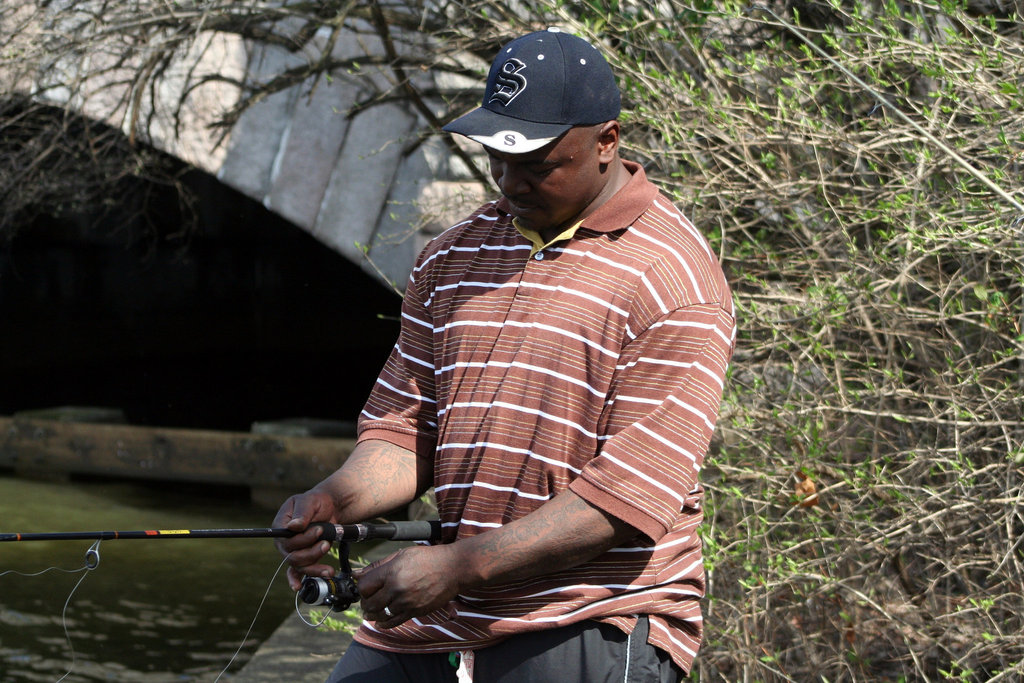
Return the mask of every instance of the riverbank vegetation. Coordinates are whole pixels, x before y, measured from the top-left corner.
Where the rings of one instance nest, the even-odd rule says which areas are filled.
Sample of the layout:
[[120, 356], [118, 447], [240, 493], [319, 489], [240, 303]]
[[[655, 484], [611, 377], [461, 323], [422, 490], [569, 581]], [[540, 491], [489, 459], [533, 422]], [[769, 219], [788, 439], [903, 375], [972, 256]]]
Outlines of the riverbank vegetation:
[[719, 427], [720, 444], [708, 462], [709, 520], [705, 534], [709, 567], [708, 636], [699, 665], [703, 680], [1013, 680], [1024, 672], [1021, 481], [1024, 471], [1022, 288], [1024, 284], [1024, 38], [1020, 9], [949, 2], [837, 2], [677, 12], [673, 18], [627, 12], [583, 22], [621, 49], [617, 53], [631, 102], [630, 120], [645, 131], [632, 140], [699, 225], [712, 235], [731, 277], [740, 311], [740, 341]]
[[642, 130], [630, 140], [720, 250], [739, 304], [740, 341], [719, 425], [719, 441], [704, 473], [709, 492], [707, 640], [698, 666], [704, 680], [887, 681], [910, 680], [1014, 680], [1024, 673], [1022, 533], [1024, 314], [1024, 27], [1020, 7], [944, 2], [837, 2], [734, 6], [731, 10], [676, 7], [673, 16], [623, 7], [580, 22], [616, 49], [630, 103], [629, 121]]
[[[239, 3], [263, 18], [233, 24], [250, 41], [279, 35], [266, 28], [284, 17], [293, 27], [356, 24], [388, 48], [393, 87], [380, 98], [412, 98], [423, 110], [427, 134], [436, 133], [436, 124], [470, 107], [481, 91], [451, 83], [478, 83], [496, 46], [522, 31], [557, 25], [602, 44], [622, 82], [626, 156], [638, 160], [711, 239], [729, 274], [739, 311], [740, 339], [704, 481], [708, 491], [705, 537], [709, 584], [705, 643], [696, 667], [702, 681], [1010, 681], [1024, 676], [1024, 239], [1024, 6], [1020, 0], [815, 0], [762, 3], [587, 0], [583, 2], [410, 2], [401, 3], [279, 3], [273, 12], [260, 3]], [[427, 70], [459, 77], [431, 90], [414, 77]], [[267, 88], [311, 77], [326, 61], [307, 70], [264, 81]], [[206, 29], [231, 26], [223, 11], [208, 7]], [[183, 11], [176, 25], [200, 29]], [[430, 41], [429, 59], [411, 48]], [[252, 102], [268, 93], [250, 88]]]

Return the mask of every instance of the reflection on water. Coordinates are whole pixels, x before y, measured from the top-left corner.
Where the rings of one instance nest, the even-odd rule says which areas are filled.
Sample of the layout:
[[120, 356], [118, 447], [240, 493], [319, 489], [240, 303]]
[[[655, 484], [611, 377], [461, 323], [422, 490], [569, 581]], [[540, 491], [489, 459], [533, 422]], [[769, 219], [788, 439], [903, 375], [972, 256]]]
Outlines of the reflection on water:
[[[230, 671], [235, 673], [294, 607], [294, 594], [288, 589], [282, 573], [271, 581], [281, 561], [271, 539], [159, 539], [102, 541], [99, 547], [100, 563], [93, 571], [84, 570], [86, 553], [94, 541], [0, 542], [0, 680], [5, 682], [56, 681], [74, 666], [66, 681], [116, 681], [153, 683], [214, 680], [229, 662], [259, 610], [255, 626]], [[128, 483], [43, 483], [0, 475], [0, 532], [30, 532], [267, 527], [273, 515], [237, 499], [166, 483], [158, 487]], [[34, 574], [50, 567], [61, 568], [31, 577], [12, 573]], [[269, 586], [271, 591], [262, 609], [258, 607]]]

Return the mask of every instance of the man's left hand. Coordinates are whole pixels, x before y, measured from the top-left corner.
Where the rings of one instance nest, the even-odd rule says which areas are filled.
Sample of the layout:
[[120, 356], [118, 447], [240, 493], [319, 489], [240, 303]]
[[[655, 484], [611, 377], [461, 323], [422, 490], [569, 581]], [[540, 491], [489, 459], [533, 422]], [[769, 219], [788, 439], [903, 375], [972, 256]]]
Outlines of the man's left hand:
[[392, 628], [412, 618], [424, 615], [448, 604], [459, 592], [459, 568], [455, 560], [456, 553], [450, 544], [437, 546], [416, 546], [403, 549], [385, 558], [353, 572], [361, 598], [362, 609], [366, 618], [376, 622], [376, 626], [382, 628]]

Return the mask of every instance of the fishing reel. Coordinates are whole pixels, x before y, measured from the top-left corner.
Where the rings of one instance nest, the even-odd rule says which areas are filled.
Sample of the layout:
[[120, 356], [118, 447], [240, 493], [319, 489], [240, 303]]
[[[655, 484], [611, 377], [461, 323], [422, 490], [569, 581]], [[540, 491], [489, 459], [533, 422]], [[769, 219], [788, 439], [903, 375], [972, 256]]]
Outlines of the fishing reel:
[[360, 599], [357, 587], [352, 575], [349, 559], [348, 543], [338, 541], [339, 555], [339, 571], [335, 576], [328, 578], [305, 576], [302, 580], [298, 594], [298, 598], [308, 605], [329, 607], [333, 611], [343, 612]]

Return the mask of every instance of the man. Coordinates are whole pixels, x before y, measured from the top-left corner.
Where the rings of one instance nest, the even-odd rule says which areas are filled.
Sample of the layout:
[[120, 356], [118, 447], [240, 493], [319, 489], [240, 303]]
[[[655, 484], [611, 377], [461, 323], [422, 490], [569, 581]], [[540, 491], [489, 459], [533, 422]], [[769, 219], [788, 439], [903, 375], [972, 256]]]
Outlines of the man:
[[[704, 578], [698, 529], [703, 493], [697, 478], [715, 423], [735, 336], [734, 313], [726, 280], [706, 241], [646, 178], [641, 166], [619, 160], [619, 91], [601, 53], [581, 39], [553, 30], [526, 35], [503, 47], [490, 69], [482, 106], [444, 128], [483, 144], [501, 197], [431, 241], [414, 266], [404, 300], [401, 335], [361, 414], [357, 447], [343, 467], [314, 488], [285, 502], [274, 523], [297, 531], [316, 521], [356, 523], [401, 507], [434, 485], [444, 536], [441, 545], [409, 547], [357, 573], [365, 620], [330, 681], [531, 681], [673, 681], [690, 668], [700, 642]], [[290, 554], [289, 582], [297, 589], [302, 574], [329, 576], [333, 571], [319, 560], [329, 547], [314, 529], [279, 543]]]

